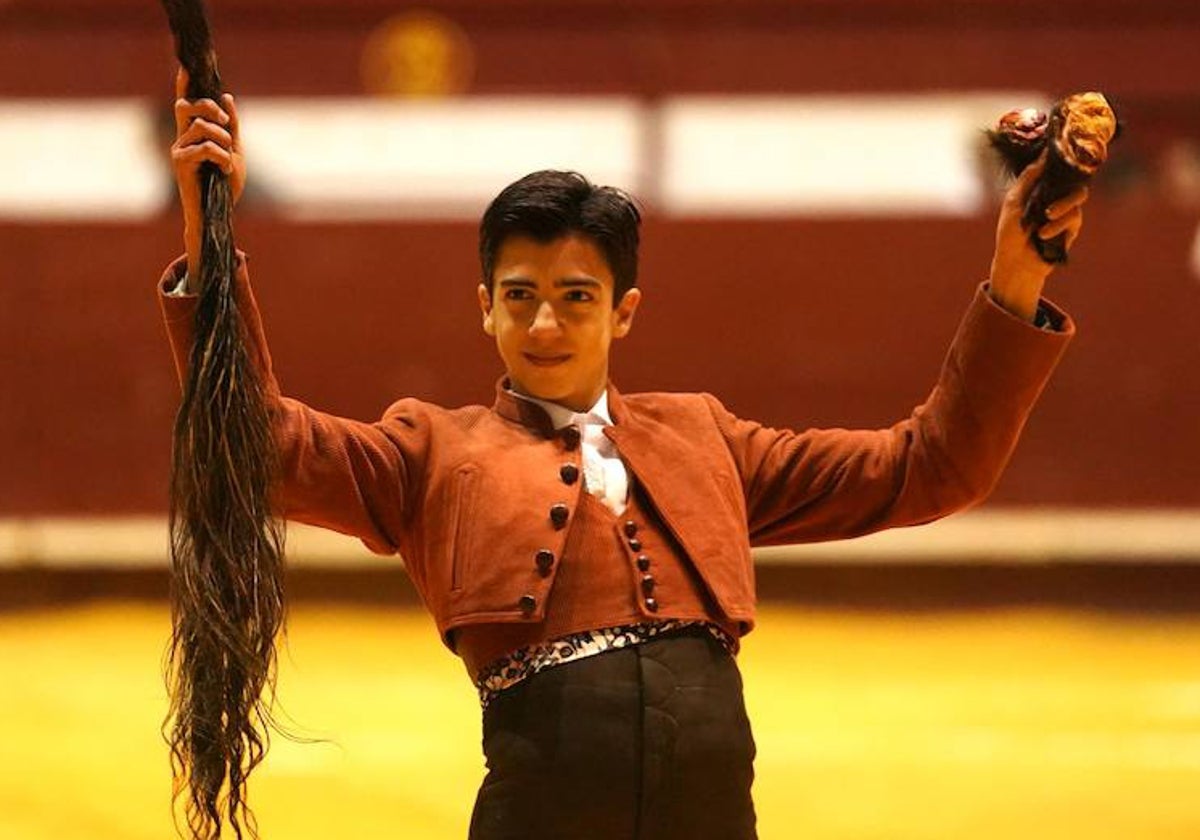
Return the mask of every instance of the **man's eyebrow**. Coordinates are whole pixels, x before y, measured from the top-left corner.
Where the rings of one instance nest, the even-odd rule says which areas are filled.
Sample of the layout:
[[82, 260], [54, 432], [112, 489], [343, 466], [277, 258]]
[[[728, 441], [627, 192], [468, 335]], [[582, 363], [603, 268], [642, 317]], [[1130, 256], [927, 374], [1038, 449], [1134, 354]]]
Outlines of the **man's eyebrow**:
[[566, 277], [555, 281], [554, 285], [557, 287], [598, 287], [602, 286], [601, 282], [594, 278], [587, 276], [580, 276], [576, 277]]
[[[597, 288], [603, 285], [598, 279], [587, 276], [573, 276], [556, 279], [553, 284], [555, 288], [574, 287], [582, 287]], [[502, 278], [497, 283], [502, 287], [517, 287], [536, 288], [536, 284], [532, 279], [521, 276]]]

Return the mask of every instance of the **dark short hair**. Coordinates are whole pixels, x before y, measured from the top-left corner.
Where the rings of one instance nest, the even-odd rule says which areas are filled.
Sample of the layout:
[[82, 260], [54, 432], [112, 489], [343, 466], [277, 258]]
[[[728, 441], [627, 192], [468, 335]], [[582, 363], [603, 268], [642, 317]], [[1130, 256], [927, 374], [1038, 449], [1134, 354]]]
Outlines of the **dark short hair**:
[[528, 175], [504, 188], [488, 206], [480, 222], [479, 253], [484, 284], [492, 291], [496, 254], [509, 236], [525, 236], [543, 244], [573, 233], [583, 234], [593, 241], [602, 253], [614, 278], [614, 306], [637, 281], [640, 213], [631, 196], [618, 188], [594, 185], [582, 175], [572, 171], [542, 170]]

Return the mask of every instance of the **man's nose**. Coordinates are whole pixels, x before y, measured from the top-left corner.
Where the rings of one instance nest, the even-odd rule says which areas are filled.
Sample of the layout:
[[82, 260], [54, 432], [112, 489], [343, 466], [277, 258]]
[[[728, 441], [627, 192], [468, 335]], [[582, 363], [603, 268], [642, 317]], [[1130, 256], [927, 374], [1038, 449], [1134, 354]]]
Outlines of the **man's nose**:
[[555, 311], [550, 301], [544, 301], [538, 307], [529, 329], [530, 334], [535, 335], [559, 331], [560, 325]]

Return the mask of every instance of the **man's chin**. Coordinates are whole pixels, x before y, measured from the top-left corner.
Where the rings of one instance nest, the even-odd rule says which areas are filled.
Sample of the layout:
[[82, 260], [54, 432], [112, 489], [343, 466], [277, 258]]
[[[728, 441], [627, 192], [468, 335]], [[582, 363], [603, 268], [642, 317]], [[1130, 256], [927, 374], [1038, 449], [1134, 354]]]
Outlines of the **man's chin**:
[[509, 379], [514, 391], [525, 396], [562, 405], [576, 411], [586, 411], [594, 400], [588, 401], [594, 388], [583, 386], [576, 382], [565, 382], [559, 377], [528, 377], [518, 381], [510, 375]]
[[[607, 384], [607, 370], [582, 365], [583, 359], [572, 357], [568, 363], [548, 366], [531, 365], [522, 357], [519, 364], [506, 366], [509, 383], [513, 390], [523, 395], [569, 407], [590, 397], [594, 401]], [[590, 403], [582, 409], [577, 408], [573, 410], [585, 410], [590, 407]]]
[[561, 377], [547, 376], [545, 371], [536, 371], [533, 376], [514, 377], [510, 373], [509, 380], [514, 391], [523, 395], [537, 399], [554, 402], [558, 402], [564, 399], [572, 392], [571, 384], [561, 381]]

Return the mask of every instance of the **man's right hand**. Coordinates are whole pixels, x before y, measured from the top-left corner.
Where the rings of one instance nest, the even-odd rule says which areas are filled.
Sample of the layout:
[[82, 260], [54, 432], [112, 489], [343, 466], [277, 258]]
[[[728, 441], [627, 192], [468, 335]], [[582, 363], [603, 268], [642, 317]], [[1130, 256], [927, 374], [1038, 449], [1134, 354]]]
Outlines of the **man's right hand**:
[[245, 187], [246, 167], [240, 139], [238, 118], [233, 96], [224, 94], [220, 105], [210, 99], [189, 100], [185, 98], [189, 75], [180, 67], [176, 77], [176, 100], [174, 106], [177, 135], [171, 150], [172, 167], [179, 191], [184, 218], [184, 232], [188, 277], [195, 278], [199, 275], [203, 220], [199, 173], [200, 165], [210, 161], [229, 176], [232, 198], [235, 205]]

